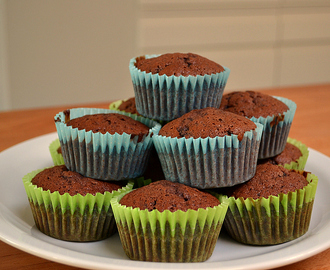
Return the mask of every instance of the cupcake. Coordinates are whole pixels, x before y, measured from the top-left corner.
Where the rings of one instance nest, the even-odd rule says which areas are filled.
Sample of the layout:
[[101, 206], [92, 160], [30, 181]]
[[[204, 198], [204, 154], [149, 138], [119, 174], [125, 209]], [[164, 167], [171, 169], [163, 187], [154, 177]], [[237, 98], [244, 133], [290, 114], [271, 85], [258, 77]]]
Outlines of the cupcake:
[[276, 97], [253, 91], [247, 91], [243, 92], [232, 92], [224, 95], [221, 102], [220, 109], [232, 112], [246, 117], [255, 122], [260, 123], [264, 126], [262, 139], [260, 145], [259, 154], [258, 158], [262, 159], [272, 157], [279, 154], [284, 150], [296, 108], [296, 104], [291, 100], [281, 97]]
[[24, 176], [23, 181], [36, 226], [41, 232], [47, 235], [61, 240], [82, 242], [89, 241], [98, 241], [109, 237], [116, 231], [116, 227], [113, 214], [110, 203], [111, 199], [126, 191], [131, 190], [133, 186], [133, 182], [106, 182], [84, 177], [78, 173], [70, 171], [63, 165], [60, 165], [34, 171]]
[[221, 191], [224, 195], [220, 195], [220, 201], [225, 200], [229, 197], [229, 208], [224, 223], [225, 228], [229, 235], [237, 241], [245, 244], [254, 245], [272, 245], [287, 242], [295, 239], [303, 235], [307, 232], [309, 227], [318, 180], [315, 175], [308, 172], [295, 170], [289, 170], [281, 166], [266, 163], [258, 165], [255, 176], [247, 182]]
[[202, 189], [223, 187], [235, 185], [249, 180], [254, 175], [256, 167], [259, 148], [262, 132], [262, 125], [254, 122], [244, 117], [218, 109], [209, 107], [204, 109], [194, 110], [170, 122], [162, 127], [158, 135], [153, 136], [154, 144], [157, 152], [165, 175], [165, 179]]
[[61, 112], [55, 116], [55, 122], [60, 142], [65, 164], [69, 170], [78, 172], [87, 177], [102, 180], [121, 180], [135, 178], [140, 176], [144, 173], [152, 145], [152, 136], [158, 133], [160, 126], [157, 122], [135, 115], [123, 112], [103, 109], [98, 109], [78, 108]]
[[190, 53], [170, 53], [159, 55], [147, 55], [134, 58], [130, 60], [129, 67], [135, 94], [137, 111], [142, 115], [148, 118], [165, 121], [171, 121], [194, 109], [198, 109], [208, 107], [219, 107], [224, 89], [230, 72], [228, 68], [222, 66], [208, 59], [198, 55]]
[[277, 165], [283, 166], [288, 169], [303, 170], [304, 170], [309, 154], [309, 153], [308, 149], [306, 145], [292, 138], [288, 138], [287, 141], [286, 145], [284, 149], [280, 154], [270, 158], [264, 159], [260, 159], [258, 160], [258, 164], [267, 163], [265, 162], [271, 163]]
[[140, 115], [137, 110], [136, 107], [135, 97], [131, 97], [131, 98], [124, 100], [120, 100], [110, 103], [109, 108], [111, 110], [117, 110], [127, 112], [133, 114], [135, 114]]
[[51, 157], [55, 166], [58, 165], [63, 165], [64, 163], [64, 161], [61, 148], [60, 142], [58, 138], [51, 142], [50, 146], [49, 144], [49, 149]]
[[150, 184], [146, 186], [126, 192], [111, 200], [111, 204], [114, 214], [119, 234], [123, 248], [128, 257], [133, 260], [160, 262], [201, 262], [207, 260], [212, 254], [219, 236], [220, 231], [227, 211], [228, 204], [224, 201], [220, 204], [219, 200], [215, 196], [184, 185], [179, 183], [175, 183], [165, 180], [161, 180]]

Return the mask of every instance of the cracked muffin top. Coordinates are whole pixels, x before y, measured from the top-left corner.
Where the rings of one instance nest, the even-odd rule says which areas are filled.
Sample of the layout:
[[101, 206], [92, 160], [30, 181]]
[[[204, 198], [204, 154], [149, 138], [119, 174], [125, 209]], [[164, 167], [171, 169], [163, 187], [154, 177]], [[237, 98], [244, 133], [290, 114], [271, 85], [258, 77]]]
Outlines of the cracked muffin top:
[[242, 140], [245, 132], [255, 130], [257, 125], [245, 117], [229, 112], [228, 112], [212, 107], [193, 110], [174, 120], [168, 123], [161, 128], [159, 132], [159, 135], [168, 137], [187, 138], [193, 137], [194, 139], [201, 138], [205, 138], [209, 137], [213, 138], [217, 136], [222, 137], [226, 135], [237, 135], [239, 140]]
[[222, 72], [224, 69], [222, 66], [206, 58], [196, 54], [190, 53], [166, 53], [168, 54], [163, 54], [157, 57], [149, 58], [148, 59], [143, 56], [137, 58], [136, 61], [135, 66], [142, 71], [146, 71], [148, 73], [163, 75], [172, 76], [172, 75], [179, 76], [186, 76], [209, 75]]
[[234, 196], [237, 200], [237, 198], [242, 197], [246, 199], [250, 197], [254, 199], [262, 198], [267, 198], [272, 195], [275, 196], [282, 193], [285, 194], [296, 191], [297, 189], [301, 189], [308, 185], [308, 181], [306, 180], [306, 176], [295, 171], [286, 169], [284, 167], [268, 163], [257, 165], [257, 166], [255, 175], [248, 181], [242, 184], [225, 189], [222, 189], [224, 193], [229, 196]]
[[281, 101], [269, 95], [258, 92], [252, 91], [236, 91], [238, 92], [233, 92], [223, 95], [220, 106], [220, 109], [227, 111], [250, 118], [255, 117], [264, 117], [281, 114], [280, 115], [289, 110], [288, 106]]
[[136, 105], [135, 97], [132, 97], [122, 102], [118, 108], [119, 110], [134, 114], [136, 114], [141, 115], [137, 112]]
[[118, 182], [102, 181], [83, 176], [77, 172], [71, 171], [68, 170], [65, 165], [53, 166], [55, 167], [48, 168], [38, 173], [32, 180], [32, 184], [36, 185], [44, 190], [48, 190], [52, 192], [58, 191], [61, 195], [68, 193], [72, 196], [79, 194], [84, 195], [89, 194], [96, 195], [96, 193], [104, 194], [106, 191], [111, 192], [118, 189], [122, 188], [122, 183]]
[[120, 204], [128, 207], [139, 208], [143, 210], [147, 209], [148, 211], [157, 210], [161, 212], [165, 210], [169, 210], [172, 212], [179, 210], [186, 211], [190, 209], [195, 210], [202, 208], [213, 207], [219, 205], [220, 201], [212, 195], [203, 191], [185, 185], [180, 183], [176, 183], [166, 180], [158, 180], [160, 181], [153, 182], [146, 186], [134, 190], [128, 193], [120, 200]]
[[280, 165], [289, 164], [292, 162], [296, 162], [302, 155], [302, 153], [299, 148], [292, 144], [287, 142], [283, 151], [279, 154], [273, 157], [265, 159], [259, 159], [258, 162], [260, 164], [268, 162], [269, 163], [276, 165]]
[[72, 126], [72, 128], [77, 128], [81, 130], [85, 129], [86, 131], [99, 132], [103, 134], [110, 133], [108, 134], [113, 134], [117, 133], [121, 135], [121, 134], [125, 133], [129, 134], [133, 136], [139, 136], [138, 142], [142, 140], [143, 136], [149, 134], [149, 127], [142, 123], [128, 116], [116, 113], [99, 113], [101, 114], [84, 115], [84, 116], [72, 119], [65, 123], [68, 126]]

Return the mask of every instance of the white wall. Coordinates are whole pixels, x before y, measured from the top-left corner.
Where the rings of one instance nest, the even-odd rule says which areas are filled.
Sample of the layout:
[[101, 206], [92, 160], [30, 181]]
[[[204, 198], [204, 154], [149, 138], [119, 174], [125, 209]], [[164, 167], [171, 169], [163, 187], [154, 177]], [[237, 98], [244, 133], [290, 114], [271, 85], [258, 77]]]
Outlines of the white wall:
[[128, 1], [112, 0], [83, 1], [75, 0], [68, 1], [64, 0], [0, 0], [0, 110], [25, 108], [116, 100], [133, 96], [133, 91], [128, 68], [129, 59], [137, 55], [179, 51], [199, 53], [231, 69], [231, 73], [226, 90], [242, 90], [330, 82], [330, 0], [185, 0], [132, 0]]
[[189, 51], [201, 54], [231, 69], [226, 90], [243, 90], [330, 82], [330, 0], [223, 0], [219, 1], [205, 0], [169, 0], [165, 1], [149, 0], [141, 0], [142, 4], [139, 28], [138, 45], [141, 54], [148, 54], [175, 51]]
[[[2, 44], [7, 44], [8, 64], [8, 73], [10, 104], [4, 104], [12, 109], [23, 108], [105, 101], [132, 96], [133, 92], [128, 67], [129, 60], [136, 55], [136, 46], [135, 42], [138, 3], [134, 0], [124, 1], [117, 0], [113, 1], [104, 0], [90, 1], [70, 0], [31, 0], [27, 1], [15, 0], [4, 1], [4, 3], [7, 25], [6, 41], [2, 41]], [[9, 89], [4, 88], [0, 91], [4, 92]]]

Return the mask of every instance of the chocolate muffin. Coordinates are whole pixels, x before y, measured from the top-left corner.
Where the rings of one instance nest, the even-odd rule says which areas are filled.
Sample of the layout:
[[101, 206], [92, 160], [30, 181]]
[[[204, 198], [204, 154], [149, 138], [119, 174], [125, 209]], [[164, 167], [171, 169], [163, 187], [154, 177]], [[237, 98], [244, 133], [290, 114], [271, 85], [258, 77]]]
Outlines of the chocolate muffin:
[[159, 121], [170, 121], [175, 119], [192, 110], [210, 107], [219, 107], [222, 96], [230, 71], [229, 69], [201, 56], [190, 53], [169, 53], [161, 55], [147, 55], [136, 57], [130, 60], [129, 66], [135, 95], [137, 111], [145, 117]]
[[265, 163], [257, 166], [256, 172], [254, 177], [245, 183], [232, 187], [219, 190], [224, 194], [220, 196], [220, 202], [223, 199], [229, 199], [229, 206], [224, 225], [230, 236], [239, 242], [252, 245], [272, 245], [290, 241], [299, 237], [306, 233], [309, 227], [318, 180], [315, 175], [308, 172], [295, 170], [289, 170], [281, 166]]
[[250, 118], [254, 117], [259, 118], [260, 116], [265, 117], [274, 115], [278, 115], [279, 118], [284, 118], [283, 113], [289, 109], [287, 105], [281, 101], [269, 95], [264, 94], [259, 92], [251, 91], [241, 91], [239, 92], [233, 92], [223, 95], [220, 106], [220, 109], [227, 111]]
[[296, 108], [296, 104], [291, 100], [281, 97], [275, 97], [255, 91], [247, 91], [243, 92], [234, 92], [224, 95], [219, 108], [248, 118], [255, 122], [261, 123], [264, 127], [262, 139], [260, 145], [259, 154], [258, 158], [263, 159], [273, 157], [279, 154], [284, 150]]
[[50, 143], [49, 147], [49, 151], [54, 165], [61, 165], [65, 164], [64, 161], [62, 153], [62, 149], [61, 148], [59, 139], [58, 138], [56, 139]]
[[228, 206], [225, 201], [220, 204], [219, 200], [212, 195], [178, 183], [173, 183], [166, 180], [160, 180], [117, 197], [111, 200], [111, 205], [114, 212], [116, 223], [123, 248], [126, 254], [130, 259], [135, 260], [159, 262], [201, 262], [207, 260], [212, 254], [217, 241]]
[[130, 99], [125, 100], [119, 105], [118, 110], [123, 111], [134, 114], [140, 115], [137, 110], [136, 108], [136, 104], [135, 97], [128, 98]]
[[160, 180], [138, 189], [136, 189], [126, 195], [120, 200], [120, 204], [129, 207], [138, 208], [141, 210], [146, 210], [151, 211], [156, 209], [160, 212], [167, 210], [174, 212], [178, 210], [185, 211], [185, 213], [188, 209], [197, 210], [201, 208], [213, 207], [219, 205], [219, 201], [217, 198], [210, 194], [188, 186], [178, 183], [174, 183], [167, 180]]
[[23, 182], [36, 226], [41, 232], [56, 239], [79, 242], [96, 241], [110, 237], [116, 230], [116, 226], [110, 202], [112, 198], [117, 196], [121, 193], [131, 190], [134, 184], [132, 181], [128, 182], [113, 183], [100, 181], [84, 177], [78, 173], [70, 171], [63, 165], [60, 165], [31, 172], [23, 177]]
[[285, 147], [283, 151], [278, 155], [274, 157], [266, 159], [259, 160], [258, 162], [259, 164], [266, 163], [270, 163], [276, 165], [280, 165], [284, 166], [285, 164], [289, 164], [298, 160], [302, 155], [302, 153], [299, 148], [292, 144], [287, 142]]
[[52, 193], [56, 191], [62, 195], [68, 192], [72, 196], [79, 194], [83, 196], [89, 194], [96, 195], [96, 193], [104, 194], [106, 191], [111, 193], [113, 191], [122, 188], [124, 183], [119, 181], [113, 182], [101, 181], [86, 177], [76, 172], [70, 171], [63, 165], [55, 166], [44, 170], [37, 174], [32, 180], [32, 184], [42, 188], [44, 190], [48, 190]]
[[152, 146], [152, 136], [159, 133], [160, 124], [152, 120], [133, 114], [126, 113], [126, 112], [92, 108], [78, 108], [68, 110], [61, 112], [55, 116], [55, 123], [62, 150], [64, 161], [66, 166], [69, 170], [78, 172], [84, 176], [100, 180], [122, 180], [134, 178], [142, 176], [146, 168]]
[[202, 189], [230, 186], [244, 182], [248, 180], [254, 175], [257, 161], [259, 147], [262, 131], [262, 125], [258, 123], [256, 124], [244, 117], [215, 108], [208, 108], [194, 110], [170, 122], [162, 127], [159, 133], [152, 138], [161, 163], [165, 177], [165, 179]]
[[182, 138], [182, 137], [189, 138], [191, 137], [195, 139], [200, 138], [206, 138], [208, 137], [213, 138], [217, 136], [222, 137], [228, 135], [237, 135], [239, 140], [242, 140], [245, 132], [256, 129], [256, 124], [244, 117], [220, 110], [216, 108], [209, 107], [204, 109], [194, 110], [189, 112], [181, 117], [170, 122], [163, 126], [159, 132], [159, 135], [164, 136]]
[[222, 66], [217, 63], [202, 56], [192, 53], [168, 53], [155, 57], [151, 58], [147, 58], [144, 56], [138, 57], [136, 60], [135, 66], [140, 70], [148, 73], [171, 76], [171, 75], [178, 76], [186, 76], [209, 75], [222, 72], [225, 70]]
[[149, 133], [149, 127], [142, 123], [128, 116], [116, 113], [107, 113], [103, 114], [99, 114], [85, 115], [77, 118], [71, 119], [66, 123], [67, 126], [71, 126], [80, 130], [83, 130], [95, 132], [99, 132], [103, 134], [110, 133], [108, 134], [113, 134], [117, 133], [121, 135], [124, 133], [130, 134], [133, 137], [138, 136], [138, 141], [141, 141], [143, 137]]
[[305, 176], [294, 171], [291, 171], [283, 167], [274, 165], [269, 163], [257, 165], [256, 173], [250, 180], [242, 184], [229, 188], [228, 196], [232, 196], [236, 198], [236, 199], [241, 197], [245, 199], [250, 198], [256, 199], [261, 198], [267, 198], [272, 195], [276, 196], [279, 194], [288, 194], [289, 192], [293, 192], [299, 189], [303, 189], [308, 183]]

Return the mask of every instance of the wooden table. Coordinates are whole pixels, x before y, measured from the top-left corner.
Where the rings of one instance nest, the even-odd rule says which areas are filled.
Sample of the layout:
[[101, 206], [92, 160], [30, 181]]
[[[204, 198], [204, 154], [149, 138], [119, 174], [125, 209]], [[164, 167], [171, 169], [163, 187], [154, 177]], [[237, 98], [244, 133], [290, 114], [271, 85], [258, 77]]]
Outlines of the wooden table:
[[[329, 122], [330, 116], [330, 84], [322, 85], [295, 87], [276, 89], [261, 90], [267, 94], [285, 97], [295, 101], [297, 105], [297, 109], [289, 136], [303, 142], [310, 147], [330, 157], [330, 126]], [[5, 149], [18, 143], [37, 136], [56, 131], [53, 119], [55, 114], [64, 109], [83, 106], [66, 106], [47, 108], [24, 110], [18, 110], [0, 113], [0, 151]], [[31, 255], [0, 241], [0, 269], [79, 269], [56, 263]], [[330, 269], [330, 248], [321, 253], [299, 262], [293, 264], [278, 268], [278, 270], [316, 269]], [[107, 108], [110, 100], [100, 104], [89, 104], [83, 107], [96, 107]]]

